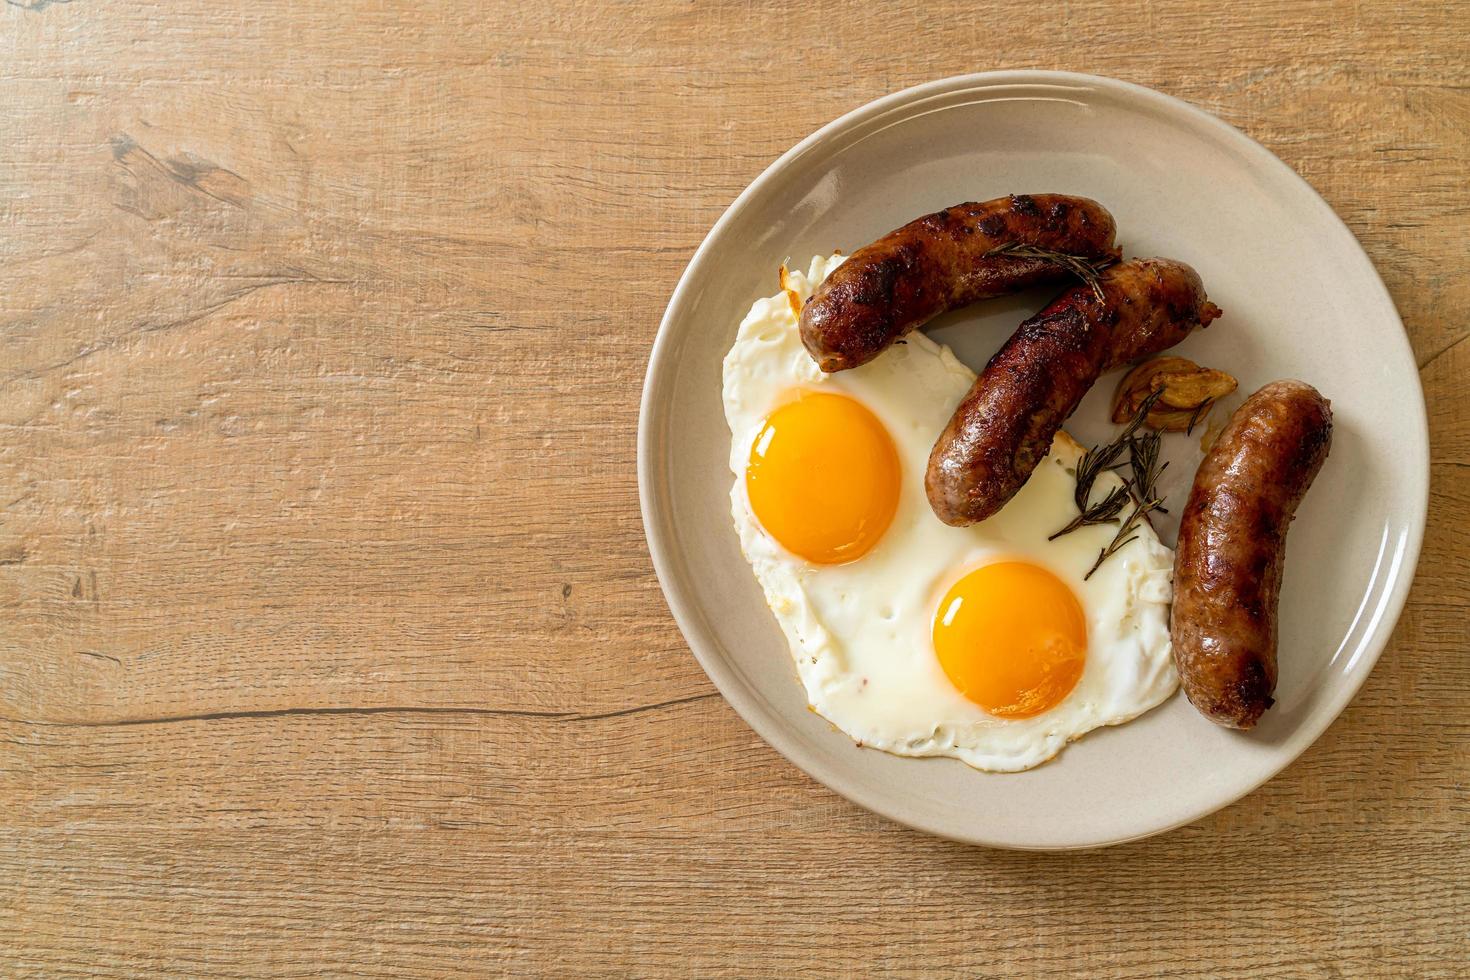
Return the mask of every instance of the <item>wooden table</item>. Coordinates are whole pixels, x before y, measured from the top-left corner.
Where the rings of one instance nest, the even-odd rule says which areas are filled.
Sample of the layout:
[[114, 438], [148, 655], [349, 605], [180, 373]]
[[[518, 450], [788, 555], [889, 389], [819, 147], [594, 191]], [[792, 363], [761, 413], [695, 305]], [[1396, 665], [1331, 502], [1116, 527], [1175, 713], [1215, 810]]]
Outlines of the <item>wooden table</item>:
[[[793, 4], [254, 3], [9, 0], [0, 9], [0, 837], [0, 975], [452, 975], [462, 970], [569, 975], [945, 975], [1452, 976], [1467, 970], [1470, 467], [1470, 3], [1073, 3], [979, 8], [945, 2], [856, 5], [821, 19]], [[941, 843], [869, 815], [817, 785], [765, 746], [715, 693], [671, 621], [646, 554], [635, 485], [635, 420], [646, 357], [667, 295], [718, 213], [779, 153], [825, 121], [878, 95], [934, 77], [996, 67], [1058, 67], [1116, 75], [1186, 98], [1239, 126], [1299, 169], [1349, 223], [1389, 282], [1420, 362], [1432, 428], [1433, 497], [1419, 578], [1391, 646], [1353, 706], [1299, 762], [1243, 802], [1168, 836], [1100, 852], [1027, 856]]]

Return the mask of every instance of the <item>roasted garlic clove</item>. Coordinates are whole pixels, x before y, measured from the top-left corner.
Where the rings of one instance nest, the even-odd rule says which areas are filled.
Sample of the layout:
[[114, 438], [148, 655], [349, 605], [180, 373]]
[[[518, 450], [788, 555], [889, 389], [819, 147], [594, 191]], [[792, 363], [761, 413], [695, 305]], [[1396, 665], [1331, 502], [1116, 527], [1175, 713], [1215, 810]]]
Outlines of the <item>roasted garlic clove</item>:
[[1156, 391], [1160, 394], [1144, 420], [1149, 427], [1162, 431], [1187, 431], [1207, 413], [1209, 405], [1233, 392], [1237, 386], [1237, 380], [1225, 372], [1202, 367], [1184, 357], [1164, 356], [1142, 362], [1127, 373], [1120, 383], [1113, 401], [1112, 420], [1122, 425], [1134, 418], [1145, 400]]

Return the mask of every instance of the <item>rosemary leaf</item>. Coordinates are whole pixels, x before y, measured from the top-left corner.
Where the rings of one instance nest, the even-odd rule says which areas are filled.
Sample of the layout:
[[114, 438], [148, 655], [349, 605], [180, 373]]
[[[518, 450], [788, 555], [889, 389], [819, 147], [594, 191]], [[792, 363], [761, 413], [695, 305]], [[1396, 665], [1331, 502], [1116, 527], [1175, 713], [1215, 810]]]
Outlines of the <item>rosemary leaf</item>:
[[1185, 431], [1186, 436], [1191, 435], [1193, 430], [1202, 418], [1206, 415], [1213, 404], [1213, 400], [1207, 398], [1195, 408]]

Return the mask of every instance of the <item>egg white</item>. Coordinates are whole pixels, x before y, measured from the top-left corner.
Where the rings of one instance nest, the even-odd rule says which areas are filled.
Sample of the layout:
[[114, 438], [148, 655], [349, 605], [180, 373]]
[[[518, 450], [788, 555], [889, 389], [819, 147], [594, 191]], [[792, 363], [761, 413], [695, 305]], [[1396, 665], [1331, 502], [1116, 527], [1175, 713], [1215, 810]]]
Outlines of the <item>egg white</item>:
[[[732, 513], [743, 551], [789, 644], [811, 707], [861, 745], [904, 756], [951, 756], [984, 771], [1020, 771], [1041, 764], [1089, 730], [1130, 720], [1169, 698], [1178, 687], [1168, 633], [1173, 555], [1146, 526], [1087, 580], [1082, 578], [1116, 530], [1115, 524], [1084, 528], [1049, 543], [1047, 537], [1075, 517], [1075, 465], [1083, 450], [1064, 432], [1020, 492], [995, 517], [969, 528], [951, 528], [935, 518], [924, 495], [923, 476], [932, 445], [976, 376], [950, 353], [917, 331], [863, 367], [828, 375], [821, 373], [800, 343], [796, 316], [786, 295], [777, 293], [752, 305], [724, 362], [723, 399], [731, 431]], [[902, 484], [897, 512], [883, 539], [865, 556], [846, 565], [816, 566], [790, 553], [763, 531], [746, 497], [745, 474], [751, 444], [765, 417], [802, 389], [843, 394], [865, 405], [889, 430], [899, 454]], [[1073, 590], [1085, 612], [1088, 635], [1086, 666], [1075, 688], [1060, 704], [1032, 718], [1007, 720], [989, 715], [952, 686], [932, 650], [932, 625], [936, 606], [954, 581], [983, 564], [1006, 559], [1030, 561], [1053, 572]], [[787, 284], [804, 300], [843, 257], [817, 257], [806, 274], [791, 272]], [[1108, 473], [1093, 491], [1104, 494], [1119, 481]]]

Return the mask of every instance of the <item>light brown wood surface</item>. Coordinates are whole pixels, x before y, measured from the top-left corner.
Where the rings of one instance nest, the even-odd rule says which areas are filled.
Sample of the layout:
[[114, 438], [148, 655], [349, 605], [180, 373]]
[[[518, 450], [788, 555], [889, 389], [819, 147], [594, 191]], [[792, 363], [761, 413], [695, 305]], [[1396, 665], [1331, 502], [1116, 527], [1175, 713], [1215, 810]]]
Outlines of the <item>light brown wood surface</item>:
[[[1302, 3], [851, 4], [819, 14], [798, 4], [339, 2], [10, 0], [0, 7], [0, 975], [686, 975], [1456, 976], [1467, 971], [1470, 481], [1470, 3]], [[779, 153], [826, 121], [879, 95], [934, 77], [1005, 66], [1065, 68], [1118, 76], [1185, 98], [1240, 126], [1304, 174], [1360, 237], [1398, 302], [1421, 367], [1430, 413], [1433, 466], [1429, 529], [1413, 594], [1390, 647], [1358, 698], [1303, 759], [1243, 802], [1171, 835], [1100, 852], [1029, 856], [931, 840], [861, 811], [807, 778], [761, 742], [712, 689], [669, 618], [645, 549], [635, 483], [635, 418], [645, 361], [668, 293], [721, 209]]]

